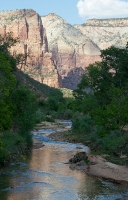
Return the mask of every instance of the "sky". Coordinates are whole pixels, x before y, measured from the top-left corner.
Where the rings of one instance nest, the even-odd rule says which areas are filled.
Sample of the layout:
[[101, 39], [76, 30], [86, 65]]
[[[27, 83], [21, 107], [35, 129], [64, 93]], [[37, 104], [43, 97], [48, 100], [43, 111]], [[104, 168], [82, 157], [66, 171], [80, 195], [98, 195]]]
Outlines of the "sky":
[[95, 19], [112, 18], [119, 18], [128, 17], [128, 0], [0, 0], [0, 11], [14, 10], [19, 9], [34, 9], [38, 14], [42, 16], [47, 15], [50, 13], [55, 13], [67, 21], [67, 23], [74, 24], [80, 24], [84, 23], [88, 19], [92, 19], [97, 18]]

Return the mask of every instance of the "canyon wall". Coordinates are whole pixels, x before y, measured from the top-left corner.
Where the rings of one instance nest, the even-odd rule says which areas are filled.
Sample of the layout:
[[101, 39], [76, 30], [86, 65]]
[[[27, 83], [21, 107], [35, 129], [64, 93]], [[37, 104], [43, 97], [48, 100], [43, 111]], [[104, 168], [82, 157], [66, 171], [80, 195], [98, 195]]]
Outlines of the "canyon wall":
[[123, 48], [125, 47], [127, 42], [128, 42], [128, 18], [123, 18], [119, 19], [95, 19], [87, 20], [85, 24], [79, 25], [77, 25], [73, 26], [82, 32], [80, 33], [82, 33], [87, 37], [97, 44], [100, 49], [105, 49], [113, 45], [114, 46], [121, 48]]
[[95, 19], [89, 20], [84, 24], [71, 26], [73, 25], [68, 24], [65, 20], [53, 13], [50, 14], [41, 18], [43, 24], [46, 29], [47, 36], [49, 47], [49, 51], [52, 52], [53, 59], [56, 65], [59, 74], [62, 78], [62, 87], [66, 87], [71, 89], [75, 89], [78, 83], [80, 82], [81, 76], [85, 72], [85, 68], [90, 64], [101, 60], [100, 55], [100, 50], [105, 49], [113, 45], [120, 48], [124, 48], [128, 40], [128, 18], [120, 19], [99, 19], [101, 20]]
[[34, 79], [40, 82], [48, 85], [53, 87], [57, 87], [61, 86], [61, 76], [60, 78], [57, 70], [52, 60], [52, 54], [48, 52], [48, 45], [45, 28], [44, 28], [42, 24], [41, 17], [33, 10], [28, 10], [22, 9], [24, 10], [9, 11], [0, 13], [0, 35], [4, 35], [9, 32], [13, 32], [13, 36], [19, 38], [20, 42], [21, 43], [18, 43], [11, 49], [12, 53], [17, 53], [15, 54], [21, 53], [25, 55], [29, 54], [28, 55], [25, 61], [26, 65], [21, 66], [19, 65], [18, 67]]
[[79, 30], [74, 27], [66, 22], [65, 20], [53, 13], [46, 16], [41, 17], [42, 21], [43, 24], [46, 30], [49, 47], [49, 50], [52, 54], [53, 59], [59, 74], [61, 76], [62, 80], [62, 87], [73, 89], [75, 89], [77, 85], [80, 82], [81, 76], [84, 72], [85, 74], [85, 67], [86, 67], [90, 64], [100, 60], [100, 48], [91, 40], [85, 35]]
[[0, 12], [0, 34], [4, 35], [8, 32], [13, 32], [14, 37], [19, 37], [21, 43], [17, 43], [16, 46], [11, 49], [12, 53], [21, 53], [28, 56], [25, 61], [25, 65], [21, 66], [20, 64], [18, 67], [32, 78], [40, 82], [48, 85], [52, 87], [63, 87], [71, 89], [75, 89], [80, 81], [81, 79], [81, 75], [85, 73], [85, 68], [90, 64], [101, 60], [100, 55], [100, 50], [105, 49], [113, 45], [121, 48], [125, 47], [128, 40], [128, 18], [122, 19], [109, 19], [99, 20], [95, 19], [89, 20], [84, 24], [80, 25], [75, 25], [73, 26], [67, 23], [65, 20], [53, 13], [46, 16], [41, 17], [33, 10], [27, 9], [12, 11]]

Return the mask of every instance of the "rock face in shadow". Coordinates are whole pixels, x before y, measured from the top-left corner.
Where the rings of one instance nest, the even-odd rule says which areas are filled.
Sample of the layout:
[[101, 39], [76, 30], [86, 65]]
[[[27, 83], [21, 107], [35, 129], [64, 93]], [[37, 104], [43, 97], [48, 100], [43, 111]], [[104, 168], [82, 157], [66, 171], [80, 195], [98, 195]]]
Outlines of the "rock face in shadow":
[[[48, 52], [48, 45], [45, 28], [44, 28], [42, 23], [41, 18], [34, 10], [30, 10], [22, 9], [24, 10], [9, 11], [0, 13], [0, 34], [4, 35], [8, 32], [13, 32], [13, 36], [15, 37], [19, 37], [20, 41], [16, 46], [11, 49], [12, 52], [17, 54], [20, 53], [25, 54], [23, 55], [29, 54], [29, 55], [25, 61], [25, 62], [27, 66], [23, 65], [18, 67], [23, 71], [29, 75], [29, 76], [38, 81], [46, 84], [53, 87], [59, 87], [61, 84], [61, 80], [59, 76], [58, 72], [52, 60], [52, 54]], [[59, 82], [60, 79], [60, 84]]]

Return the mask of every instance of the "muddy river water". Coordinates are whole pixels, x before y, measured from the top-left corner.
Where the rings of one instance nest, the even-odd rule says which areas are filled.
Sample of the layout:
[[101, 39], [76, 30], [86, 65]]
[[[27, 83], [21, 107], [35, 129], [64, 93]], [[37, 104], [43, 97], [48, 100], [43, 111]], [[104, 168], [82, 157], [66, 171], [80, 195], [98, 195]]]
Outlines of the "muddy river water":
[[0, 177], [0, 200], [118, 200], [123, 200], [128, 199], [128, 187], [123, 186], [96, 179], [86, 175], [83, 171], [71, 170], [67, 164], [65, 164], [75, 153], [79, 151], [78, 146], [84, 151], [88, 148], [80, 144], [74, 144], [63, 142], [58, 142], [48, 138], [48, 132], [52, 132], [52, 129], [46, 130], [41, 129], [33, 133], [34, 137], [44, 143], [45, 146], [38, 149], [33, 149], [30, 156], [23, 162], [14, 162], [9, 166], [2, 169]]

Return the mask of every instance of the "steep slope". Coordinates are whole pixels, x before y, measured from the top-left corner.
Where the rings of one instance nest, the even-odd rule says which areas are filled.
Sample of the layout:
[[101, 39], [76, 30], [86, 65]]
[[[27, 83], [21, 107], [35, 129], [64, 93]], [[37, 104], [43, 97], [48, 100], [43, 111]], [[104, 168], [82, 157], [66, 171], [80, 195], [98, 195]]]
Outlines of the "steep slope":
[[43, 24], [46, 30], [49, 47], [49, 51], [52, 52], [52, 57], [53, 59], [59, 74], [62, 78], [62, 87], [70, 88], [71, 89], [75, 89], [80, 80], [81, 74], [83, 74], [85, 70], [84, 71], [85, 67], [94, 62], [100, 60], [100, 50], [98, 46], [87, 37], [81, 33], [82, 32], [76, 29], [76, 28], [69, 24], [64, 20], [60, 17], [53, 13], [46, 16], [41, 17], [42, 21]]
[[128, 18], [124, 18], [120, 19], [97, 19], [87, 20], [87, 22], [85, 24], [81, 25], [75, 25], [75, 29], [76, 28], [82, 32], [85, 36], [89, 38], [98, 45], [100, 49], [105, 49], [113, 45], [117, 47], [121, 47], [121, 48], [125, 47], [128, 40]]
[[[0, 34], [4, 35], [8, 32], [13, 32], [14, 37], [19, 37], [20, 41], [16, 46], [12, 48], [12, 52], [15, 53], [22, 53], [25, 55], [29, 53], [29, 55], [25, 61], [27, 66], [19, 66], [22, 70], [36, 80], [42, 83], [44, 83], [50, 86], [55, 87], [59, 87], [61, 84], [61, 80], [58, 73], [56, 68], [52, 60], [52, 54], [48, 52], [48, 46], [46, 34], [45, 30], [42, 24], [41, 17], [33, 10], [27, 10], [23, 9], [23, 10], [10, 11], [6, 12], [1, 12], [0, 15]], [[60, 84], [59, 82], [60, 79]]]

